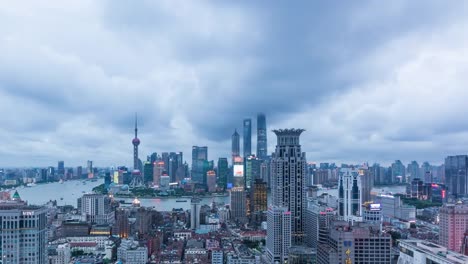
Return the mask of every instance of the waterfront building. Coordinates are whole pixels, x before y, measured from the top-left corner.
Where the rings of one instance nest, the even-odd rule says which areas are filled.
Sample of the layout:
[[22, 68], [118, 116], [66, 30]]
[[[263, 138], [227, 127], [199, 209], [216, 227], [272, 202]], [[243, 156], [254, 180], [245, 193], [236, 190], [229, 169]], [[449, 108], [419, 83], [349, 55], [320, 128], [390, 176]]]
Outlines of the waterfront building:
[[358, 222], [351, 226], [348, 222], [333, 222], [327, 241], [327, 243], [319, 245], [317, 256], [317, 263], [321, 264], [338, 263], [362, 263], [385, 264], [391, 263], [392, 255], [392, 241], [390, 235], [380, 232], [379, 227], [374, 225]]
[[194, 182], [206, 185], [206, 174], [209, 169], [208, 154], [208, 147], [204, 146], [203, 147], [197, 146], [193, 146], [192, 149], [192, 175], [191, 177]]
[[0, 248], [2, 259], [2, 263], [31, 263], [44, 264], [48, 263], [47, 258], [47, 211], [46, 207], [30, 206], [20, 200], [20, 196], [15, 194], [12, 200], [0, 202], [0, 217], [1, 221], [0, 238], [1, 243]]
[[207, 179], [207, 186], [208, 192], [215, 192], [217, 188], [216, 187], [216, 172], [213, 170], [209, 170], [206, 175]]
[[266, 118], [265, 114], [261, 113], [258, 113], [257, 116], [257, 155], [260, 159], [264, 160], [266, 159], [268, 155], [267, 144], [267, 135], [266, 122]]
[[268, 209], [267, 222], [268, 229], [267, 230], [266, 248], [267, 256], [269, 263], [283, 263], [287, 262], [290, 248], [292, 243], [291, 216], [291, 212], [285, 207], [281, 207], [273, 206]]
[[229, 172], [228, 162], [227, 158], [220, 158], [218, 159], [217, 168], [217, 178], [218, 176], [217, 183], [219, 189], [225, 190], [227, 187]]
[[445, 247], [427, 241], [419, 240], [399, 240], [398, 246], [400, 251], [399, 253], [398, 264], [464, 264], [468, 263], [468, 256], [463, 255], [457, 252], [452, 251]]
[[190, 216], [191, 224], [191, 229], [194, 230], [199, 229], [200, 227], [200, 214], [201, 204], [200, 206], [201, 199], [197, 198], [192, 198], [191, 201], [191, 212]]
[[454, 204], [444, 204], [439, 210], [439, 244], [443, 246], [452, 251], [460, 252], [464, 237], [464, 233], [468, 230], [468, 205], [460, 203]]
[[230, 190], [231, 200], [230, 208], [231, 210], [231, 218], [235, 221], [242, 222], [240, 223], [245, 223], [247, 220], [247, 207], [246, 194], [243, 188], [241, 187], [235, 187]]
[[252, 130], [251, 119], [249, 118], [243, 120], [243, 156], [246, 157], [250, 156], [252, 154], [251, 147], [251, 138]]
[[338, 191], [339, 195], [338, 210], [339, 216], [341, 220], [353, 222], [362, 220], [362, 187], [360, 173], [358, 169], [353, 167], [351, 168], [341, 168], [339, 172], [339, 180]]
[[299, 138], [304, 129], [281, 129], [272, 131], [277, 135], [277, 144], [275, 152], [272, 157], [271, 162], [271, 168], [273, 205], [280, 207], [286, 207], [291, 214], [291, 225], [292, 245], [302, 245], [304, 242], [305, 232], [304, 228], [305, 222], [305, 211], [307, 207], [306, 196], [306, 168], [307, 164], [306, 160], [305, 153], [301, 151], [301, 147]]
[[154, 170], [154, 164], [149, 161], [147, 161], [144, 163], [143, 172], [143, 179], [145, 184], [149, 184], [149, 183], [153, 182]]
[[391, 166], [391, 171], [392, 175], [391, 178], [392, 182], [406, 182], [406, 169], [404, 165], [400, 160], [396, 160]]
[[413, 179], [417, 178], [421, 178], [420, 173], [421, 170], [419, 165], [417, 161], [412, 161], [412, 162], [408, 164], [407, 169], [408, 174], [410, 178], [410, 180]]
[[468, 193], [468, 155], [460, 155], [456, 156], [450, 156], [446, 157], [445, 162], [445, 173], [446, 185], [450, 196], [452, 196], [456, 198], [466, 196]]
[[118, 261], [120, 261], [125, 264], [146, 264], [148, 259], [148, 252], [147, 247], [139, 246], [139, 242], [127, 239], [123, 239], [120, 245], [117, 250], [117, 257]]
[[97, 194], [85, 194], [80, 198], [78, 198], [78, 204], [80, 205], [79, 209], [81, 213], [85, 218], [87, 222], [94, 224], [113, 224], [115, 216], [113, 208], [111, 206], [111, 199], [107, 195]]

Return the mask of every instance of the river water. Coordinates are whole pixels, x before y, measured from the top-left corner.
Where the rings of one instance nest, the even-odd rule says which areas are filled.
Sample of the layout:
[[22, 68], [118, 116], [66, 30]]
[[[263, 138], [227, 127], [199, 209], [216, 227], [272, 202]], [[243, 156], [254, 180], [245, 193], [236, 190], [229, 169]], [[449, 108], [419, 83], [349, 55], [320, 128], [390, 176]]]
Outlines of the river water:
[[[94, 187], [103, 183], [103, 179], [99, 179], [95, 182], [89, 181], [84, 182], [79, 180], [67, 181], [63, 183], [53, 183], [41, 184], [31, 187], [17, 188], [21, 198], [30, 204], [39, 205], [45, 204], [50, 200], [56, 200], [58, 205], [70, 205], [77, 206], [77, 198], [81, 197], [84, 193], [90, 193]], [[169, 211], [175, 208], [181, 208], [185, 210], [190, 209], [190, 198], [154, 198], [150, 199], [140, 199], [142, 206], [149, 207], [153, 207], [159, 211]], [[371, 192], [378, 193], [382, 192], [389, 193], [401, 193], [405, 191], [405, 186], [389, 186], [391, 187], [374, 188]], [[219, 204], [230, 204], [230, 196], [225, 197], [210, 197], [202, 198], [201, 204], [205, 204], [210, 205], [213, 201]], [[320, 194], [325, 192], [337, 197], [337, 189], [333, 189], [329, 190], [322, 190], [318, 192]], [[119, 198], [115, 198], [130, 203], [134, 199]], [[180, 202], [180, 200], [187, 200], [184, 202]], [[271, 196], [268, 195], [269, 201]]]

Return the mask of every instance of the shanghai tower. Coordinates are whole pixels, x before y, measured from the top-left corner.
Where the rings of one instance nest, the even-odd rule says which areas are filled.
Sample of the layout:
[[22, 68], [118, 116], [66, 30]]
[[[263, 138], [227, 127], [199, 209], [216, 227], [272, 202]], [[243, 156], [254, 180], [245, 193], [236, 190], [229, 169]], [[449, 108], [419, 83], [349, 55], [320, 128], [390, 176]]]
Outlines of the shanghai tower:
[[268, 154], [267, 149], [267, 138], [266, 123], [266, 119], [265, 114], [261, 113], [260, 112], [257, 116], [257, 157], [263, 160], [265, 160]]
[[305, 153], [301, 151], [301, 146], [299, 140], [300, 135], [305, 130], [301, 129], [281, 129], [272, 131], [277, 135], [277, 143], [275, 152], [272, 157], [271, 164], [272, 189], [273, 199], [273, 205], [287, 208], [291, 214], [291, 231], [292, 245], [303, 245], [305, 236], [305, 211], [307, 206], [306, 201], [306, 192], [305, 188], [306, 184], [306, 160]]

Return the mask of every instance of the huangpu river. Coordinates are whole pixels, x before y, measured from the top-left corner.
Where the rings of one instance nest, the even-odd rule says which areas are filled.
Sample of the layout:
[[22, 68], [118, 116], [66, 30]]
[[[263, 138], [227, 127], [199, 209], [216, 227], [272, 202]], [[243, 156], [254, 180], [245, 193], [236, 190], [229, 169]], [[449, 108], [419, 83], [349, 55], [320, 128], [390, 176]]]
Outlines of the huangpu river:
[[[70, 205], [77, 206], [77, 198], [81, 197], [84, 193], [91, 193], [93, 188], [103, 183], [103, 179], [99, 179], [96, 181], [88, 181], [76, 180], [66, 181], [62, 183], [57, 182], [53, 183], [37, 184], [37, 186], [16, 188], [22, 199], [33, 205], [42, 205], [51, 200], [56, 200], [58, 205]], [[184, 211], [190, 209], [190, 198], [140, 198], [141, 206], [153, 207], [159, 211], [169, 211], [175, 208], [182, 208]], [[405, 186], [390, 186], [388, 187], [380, 187], [371, 189], [373, 193], [400, 193], [405, 192]], [[221, 197], [208, 197], [202, 198], [201, 204], [205, 204], [209, 205], [215, 202], [218, 204], [230, 204], [230, 196]], [[318, 194], [327, 193], [336, 197], [339, 191], [336, 189], [330, 189], [328, 190], [320, 190]], [[132, 202], [133, 198], [121, 198], [117, 197], [116, 200], [123, 200], [128, 203]], [[270, 201], [271, 196], [269, 193], [268, 197]], [[10, 191], [13, 195], [14, 190]]]

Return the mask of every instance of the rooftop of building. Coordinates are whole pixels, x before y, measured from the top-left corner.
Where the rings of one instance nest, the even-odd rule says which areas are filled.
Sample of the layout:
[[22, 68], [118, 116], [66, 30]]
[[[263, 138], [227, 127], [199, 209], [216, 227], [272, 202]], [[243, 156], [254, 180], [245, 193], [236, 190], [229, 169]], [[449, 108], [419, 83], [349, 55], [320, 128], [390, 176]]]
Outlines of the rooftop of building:
[[433, 243], [422, 240], [399, 240], [400, 246], [406, 246], [421, 251], [425, 254], [431, 254], [438, 257], [451, 261], [454, 263], [458, 263], [460, 264], [464, 263], [468, 263], [468, 256], [463, 255], [457, 252], [451, 251], [444, 247]]

